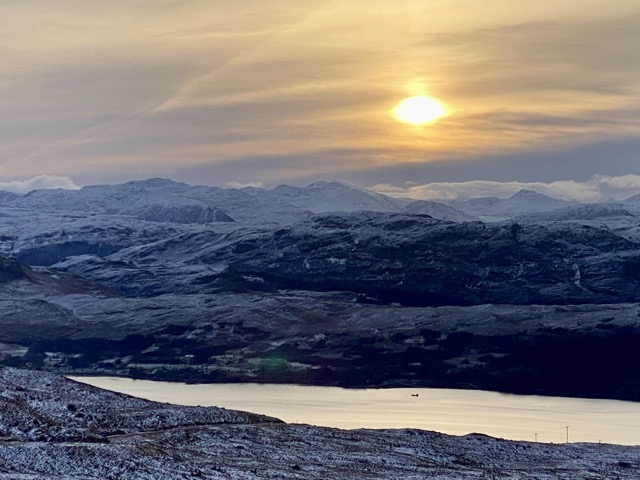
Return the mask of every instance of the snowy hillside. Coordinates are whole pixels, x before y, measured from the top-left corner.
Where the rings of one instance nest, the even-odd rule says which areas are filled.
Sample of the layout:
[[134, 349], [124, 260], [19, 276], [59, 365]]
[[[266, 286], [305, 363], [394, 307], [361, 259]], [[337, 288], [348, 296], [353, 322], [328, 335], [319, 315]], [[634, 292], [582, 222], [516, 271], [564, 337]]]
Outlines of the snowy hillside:
[[595, 204], [592, 203], [588, 204], [582, 204], [565, 207], [549, 211], [531, 213], [515, 217], [519, 221], [537, 222], [544, 221], [583, 221], [602, 220], [618, 218], [625, 218], [630, 220], [636, 218], [624, 204], [609, 203]]
[[640, 204], [640, 194], [636, 194], [638, 195], [634, 195], [624, 200], [624, 203], [630, 204], [634, 204], [636, 205]]
[[149, 221], [183, 223], [196, 223], [229, 222], [234, 220], [211, 202], [190, 195], [191, 187], [185, 184], [161, 179], [152, 179], [145, 181], [128, 183], [120, 185], [105, 185], [85, 187], [79, 190], [37, 190], [4, 203], [8, 206], [48, 213], [67, 212], [81, 212], [85, 214], [120, 215], [130, 216]]
[[281, 185], [271, 190], [265, 190], [249, 189], [248, 192], [257, 197], [270, 201], [285, 203], [316, 213], [345, 211], [349, 212], [361, 210], [396, 212], [400, 210], [407, 202], [389, 197], [375, 192], [341, 182], [329, 182], [319, 181], [303, 187], [297, 187], [285, 185]]
[[208, 223], [238, 221], [264, 224], [275, 223], [290, 223], [307, 217], [308, 213], [291, 205], [281, 204], [266, 204], [240, 190], [201, 186], [192, 186], [164, 179], [152, 179], [116, 185], [102, 185], [85, 187], [79, 190], [37, 190], [5, 202], [5, 206], [47, 213], [74, 213], [129, 216], [149, 221], [181, 223]]
[[576, 203], [568, 201], [557, 199], [529, 190], [522, 189], [509, 198], [503, 199], [492, 197], [486, 197], [467, 200], [450, 202], [450, 205], [458, 210], [486, 221], [499, 221], [534, 212], [545, 212], [572, 205]]
[[401, 210], [404, 213], [411, 215], [428, 215], [436, 219], [455, 222], [467, 222], [480, 221], [477, 217], [467, 214], [447, 205], [437, 202], [420, 200], [411, 203]]

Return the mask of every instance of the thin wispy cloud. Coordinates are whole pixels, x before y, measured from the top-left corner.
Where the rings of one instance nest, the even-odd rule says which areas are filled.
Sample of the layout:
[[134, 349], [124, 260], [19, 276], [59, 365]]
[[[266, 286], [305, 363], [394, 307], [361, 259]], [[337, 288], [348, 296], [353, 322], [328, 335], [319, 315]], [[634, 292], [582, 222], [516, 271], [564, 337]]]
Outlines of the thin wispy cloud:
[[226, 182], [225, 186], [229, 188], [240, 189], [248, 187], [259, 188], [264, 188], [264, 184], [260, 181], [242, 182], [232, 181], [230, 182]]
[[[513, 155], [512, 176], [519, 179], [518, 158], [531, 152], [576, 149], [593, 142], [624, 141], [640, 135], [640, 55], [636, 46], [640, 37], [640, 6], [633, 0], [613, 2], [603, 9], [597, 0], [558, 0], [552, 9], [538, 1], [478, 3], [472, 0], [445, 0], [441, 2], [373, 0], [367, 4], [284, 0], [275, 2], [182, 2], [167, 0], [162, 6], [118, 0], [88, 7], [85, 1], [65, 0], [53, 3], [14, 3], [0, 6], [3, 23], [0, 40], [3, 68], [0, 74], [0, 179], [10, 180], [43, 174], [82, 177], [84, 183], [100, 183], [103, 178], [154, 176], [161, 170], [170, 176], [198, 169], [198, 177], [182, 176], [179, 180], [214, 183], [275, 176], [270, 162], [263, 162], [250, 174], [242, 170], [258, 156], [280, 159], [283, 183], [301, 177], [301, 170], [338, 177], [359, 171], [368, 176], [397, 164], [473, 163], [489, 156]], [[404, 96], [428, 93], [448, 105], [452, 114], [438, 122], [418, 128], [397, 123], [389, 112]], [[600, 171], [612, 175], [618, 160], [611, 157]], [[487, 164], [484, 179], [500, 175]], [[331, 159], [326, 154], [348, 151], [356, 153]]]

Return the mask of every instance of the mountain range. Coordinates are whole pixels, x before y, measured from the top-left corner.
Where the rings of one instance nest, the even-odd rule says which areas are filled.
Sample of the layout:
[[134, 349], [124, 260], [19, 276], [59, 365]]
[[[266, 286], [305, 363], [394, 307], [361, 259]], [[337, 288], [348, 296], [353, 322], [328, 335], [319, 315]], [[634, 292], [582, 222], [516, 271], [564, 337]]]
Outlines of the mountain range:
[[[503, 200], [491, 197], [447, 203], [393, 198], [340, 182], [317, 182], [305, 187], [227, 189], [183, 184], [161, 178], [115, 185], [88, 186], [78, 190], [41, 190], [22, 195], [0, 194], [1, 306], [0, 363], [71, 373], [108, 373], [150, 378], [199, 381], [274, 381], [362, 386], [394, 385], [473, 386], [500, 390], [635, 399], [640, 378], [629, 366], [636, 362], [632, 342], [640, 336], [635, 320], [640, 300], [640, 205], [635, 197], [615, 203], [585, 204], [556, 199], [525, 190]], [[276, 369], [268, 359], [275, 356], [283, 361]], [[594, 367], [593, 348], [599, 351], [599, 364]], [[561, 356], [572, 351], [571, 362]]]

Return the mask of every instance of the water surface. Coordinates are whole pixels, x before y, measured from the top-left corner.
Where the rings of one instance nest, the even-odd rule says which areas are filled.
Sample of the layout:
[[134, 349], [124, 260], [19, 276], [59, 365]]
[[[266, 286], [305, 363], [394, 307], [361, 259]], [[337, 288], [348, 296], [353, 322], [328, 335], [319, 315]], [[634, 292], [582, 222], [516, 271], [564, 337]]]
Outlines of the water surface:
[[570, 442], [597, 442], [640, 445], [640, 403], [620, 401], [515, 395], [484, 391], [410, 388], [376, 389], [346, 389], [333, 387], [263, 384], [190, 384], [150, 381], [111, 377], [69, 377], [75, 380], [106, 389], [156, 401], [185, 405], [217, 406], [274, 416], [288, 422], [343, 428], [417, 428], [458, 435], [475, 432], [508, 439], [560, 443], [565, 442], [568, 433]]

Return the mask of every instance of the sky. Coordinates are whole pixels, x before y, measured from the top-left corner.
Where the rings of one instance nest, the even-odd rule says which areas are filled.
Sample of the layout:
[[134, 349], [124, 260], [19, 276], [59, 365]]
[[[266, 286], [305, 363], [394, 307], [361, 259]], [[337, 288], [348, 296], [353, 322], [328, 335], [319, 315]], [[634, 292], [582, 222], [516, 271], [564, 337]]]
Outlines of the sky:
[[[559, 196], [589, 198], [640, 193], [640, 3], [636, 0], [428, 0], [311, 1], [307, 0], [154, 0], [58, 0], [0, 1], [0, 187], [19, 189], [78, 186], [163, 176], [193, 184], [272, 187], [282, 183], [302, 185], [318, 180], [343, 180], [389, 193], [432, 198], [433, 192], [455, 197], [477, 188], [505, 192], [527, 184]], [[395, 104], [413, 95], [428, 95], [446, 106], [448, 115], [421, 127], [400, 122], [392, 115]]]

